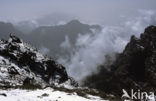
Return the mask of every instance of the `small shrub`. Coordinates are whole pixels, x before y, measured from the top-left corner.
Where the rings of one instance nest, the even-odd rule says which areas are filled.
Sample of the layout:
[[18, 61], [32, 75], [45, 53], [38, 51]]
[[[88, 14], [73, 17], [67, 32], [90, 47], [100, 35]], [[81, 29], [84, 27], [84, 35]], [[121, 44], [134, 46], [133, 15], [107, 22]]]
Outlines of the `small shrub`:
[[46, 97], [50, 95], [46, 93], [45, 93], [41, 95], [44, 97]]

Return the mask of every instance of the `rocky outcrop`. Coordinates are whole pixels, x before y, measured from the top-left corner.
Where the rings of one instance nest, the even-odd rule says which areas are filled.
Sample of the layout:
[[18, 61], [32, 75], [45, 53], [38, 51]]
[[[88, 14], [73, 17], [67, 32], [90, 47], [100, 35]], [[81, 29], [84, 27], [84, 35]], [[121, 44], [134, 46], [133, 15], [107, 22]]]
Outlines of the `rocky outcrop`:
[[38, 85], [43, 86], [60, 84], [65, 82], [68, 81], [73, 85], [77, 83], [76, 82], [68, 76], [67, 71], [66, 73], [65, 67], [59, 64], [50, 58], [39, 53], [36, 48], [35, 48], [28, 44], [23, 42], [22, 40], [15, 36], [11, 34], [9, 39], [8, 41], [4, 40], [0, 40], [0, 85], [1, 87], [8, 86], [28, 85]]
[[111, 68], [111, 70], [109, 71], [105, 69], [106, 67], [105, 66], [101, 66], [99, 73], [88, 77], [85, 81], [85, 85], [88, 85], [93, 88], [97, 88], [98, 89], [109, 93], [113, 93], [118, 94], [122, 93], [122, 89], [128, 89], [126, 90], [135, 89], [139, 89], [145, 91], [156, 91], [156, 26], [150, 26], [145, 29], [145, 32], [140, 35], [140, 38], [137, 38], [134, 36], [131, 37], [130, 41], [125, 48], [123, 52], [123, 53], [117, 55], [116, 61], [111, 65], [108, 67], [107, 68]]

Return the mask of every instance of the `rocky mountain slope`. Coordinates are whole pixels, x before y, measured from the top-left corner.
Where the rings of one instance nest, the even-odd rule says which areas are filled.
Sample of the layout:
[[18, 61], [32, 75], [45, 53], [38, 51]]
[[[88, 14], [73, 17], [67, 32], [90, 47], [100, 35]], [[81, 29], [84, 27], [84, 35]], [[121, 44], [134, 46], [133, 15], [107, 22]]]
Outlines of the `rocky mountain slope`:
[[85, 88], [78, 87], [78, 84], [75, 80], [68, 76], [68, 75], [65, 68], [52, 59], [39, 53], [36, 48], [32, 47], [30, 44], [23, 42], [21, 39], [11, 34], [9, 40], [0, 40], [0, 99], [4, 101], [24, 101], [22, 100], [29, 101], [104, 101], [103, 98], [105, 97], [109, 97], [104, 93], [98, 92], [97, 90]]
[[[116, 55], [116, 59], [113, 63], [105, 65], [99, 67], [99, 72], [90, 76], [85, 79], [84, 86], [87, 86], [91, 88], [95, 88], [99, 90], [99, 91], [91, 89], [85, 88], [73, 88], [75, 89], [59, 88], [62, 86], [71, 86], [75, 87], [79, 84], [70, 77], [68, 75], [64, 67], [55, 61], [50, 58], [39, 53], [37, 49], [28, 44], [23, 42], [22, 40], [15, 36], [11, 34], [9, 40], [0, 40], [0, 86], [3, 90], [0, 90], [0, 97], [7, 101], [9, 98], [18, 97], [19, 99], [26, 98], [26, 100], [47, 100], [51, 99], [52, 96], [50, 92], [53, 91], [52, 95], [56, 93], [62, 96], [66, 95], [63, 100], [68, 99], [73, 99], [77, 96], [80, 101], [80, 99], [85, 101], [90, 100], [96, 101], [101, 101], [103, 100], [99, 97], [111, 99], [113, 95], [118, 96], [116, 97], [121, 97], [123, 88], [124, 89], [129, 92], [131, 89], [149, 92], [156, 92], [156, 26], [148, 26], [145, 30], [140, 36], [140, 38], [136, 38], [135, 36], [132, 36], [129, 42], [122, 53]], [[9, 89], [5, 90], [7, 88], [15, 88], [17, 87], [31, 87], [42, 88], [43, 93], [43, 94], [39, 93], [36, 89], [33, 93], [33, 91], [27, 91], [16, 89]], [[29, 99], [25, 96], [15, 96], [19, 92], [25, 94], [34, 94], [33, 99]], [[62, 101], [62, 100], [58, 95], [55, 100]], [[53, 87], [48, 89], [43, 89], [43, 88], [48, 86]], [[48, 99], [43, 98], [48, 95]], [[111, 97], [107, 94], [113, 94]], [[74, 95], [72, 96], [69, 97], [68, 95]], [[10, 97], [4, 97], [8, 95]], [[59, 93], [55, 91], [56, 89]]]
[[0, 86], [4, 87], [4, 86], [8, 87], [9, 86], [28, 85], [37, 85], [42, 86], [59, 84], [63, 83], [67, 81], [70, 81], [71, 84], [73, 80], [69, 77], [64, 67], [56, 62], [50, 58], [39, 53], [36, 48], [35, 48], [28, 44], [23, 42], [22, 40], [15, 36], [11, 34], [9, 40], [0, 40]]
[[[138, 90], [139, 89], [143, 91], [150, 92], [155, 92], [156, 90], [156, 26], [150, 26], [145, 29], [145, 31], [140, 36], [140, 38], [136, 38], [135, 36], [132, 36], [129, 43], [127, 45], [122, 53], [118, 54], [117, 55], [116, 61], [113, 64], [105, 66], [105, 65], [100, 67], [100, 69], [98, 73], [87, 77], [85, 81], [84, 85], [89, 86], [89, 87], [98, 89], [105, 92], [113, 94], [118, 95], [122, 94], [122, 89], [129, 91], [132, 89]], [[111, 68], [111, 70], [107, 70], [107, 68]]]

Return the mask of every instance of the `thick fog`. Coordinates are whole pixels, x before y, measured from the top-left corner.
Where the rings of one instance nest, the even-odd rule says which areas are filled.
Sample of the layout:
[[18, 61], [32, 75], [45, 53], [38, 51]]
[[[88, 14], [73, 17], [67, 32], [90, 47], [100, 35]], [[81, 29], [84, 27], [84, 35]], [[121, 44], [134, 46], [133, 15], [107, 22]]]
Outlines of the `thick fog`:
[[[34, 44], [35, 43], [41, 53], [50, 55], [51, 56], [57, 52], [58, 56], [57, 59], [59, 63], [63, 64], [66, 68], [69, 75], [80, 81], [88, 75], [93, 72], [97, 72], [97, 66], [101, 65], [105, 63], [105, 56], [108, 55], [112, 56], [114, 60], [114, 53], [118, 53], [122, 52], [125, 46], [129, 41], [131, 35], [135, 35], [138, 37], [144, 30], [144, 28], [150, 25], [156, 25], [156, 0], [24, 0], [0, 0], [0, 21], [12, 23], [14, 25], [8, 24], [0, 23], [0, 38], [6, 36], [5, 32], [9, 33], [12, 31], [19, 33], [23, 33], [18, 35]], [[100, 31], [95, 30], [97, 26], [93, 28], [92, 24], [97, 24], [101, 26], [102, 30]], [[69, 22], [75, 18], [81, 22], [75, 21]], [[63, 55], [59, 54], [63, 51]], [[9, 26], [9, 30], [7, 29]]]

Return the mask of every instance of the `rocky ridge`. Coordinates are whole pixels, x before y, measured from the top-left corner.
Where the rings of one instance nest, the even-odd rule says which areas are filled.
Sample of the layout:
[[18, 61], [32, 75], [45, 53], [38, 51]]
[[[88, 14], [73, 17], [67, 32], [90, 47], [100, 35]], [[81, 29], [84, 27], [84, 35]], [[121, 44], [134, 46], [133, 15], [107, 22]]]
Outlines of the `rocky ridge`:
[[[156, 90], [156, 26], [150, 26], [145, 29], [145, 31], [140, 36], [140, 38], [137, 38], [134, 36], [131, 37], [130, 41], [126, 46], [123, 52], [119, 54], [117, 54], [116, 60], [110, 65], [106, 67], [105, 65], [101, 66], [99, 72], [90, 76], [87, 77], [84, 84], [85, 86], [89, 86], [89, 87], [98, 89], [105, 92], [121, 96], [122, 92], [122, 89], [126, 89], [124, 90], [129, 91], [132, 89], [144, 91], [149, 92], [155, 92]], [[106, 68], [110, 68], [112, 69], [108, 71]]]
[[65, 69], [65, 67], [59, 64], [50, 58], [39, 53], [36, 48], [35, 48], [28, 44], [23, 42], [22, 40], [15, 36], [11, 34], [9, 40], [0, 40], [0, 86], [2, 87], [6, 86], [4, 87], [27, 85], [31, 85], [48, 86], [55, 85], [69, 82], [69, 85], [72, 85], [77, 86], [77, 83], [70, 77], [68, 75]]

